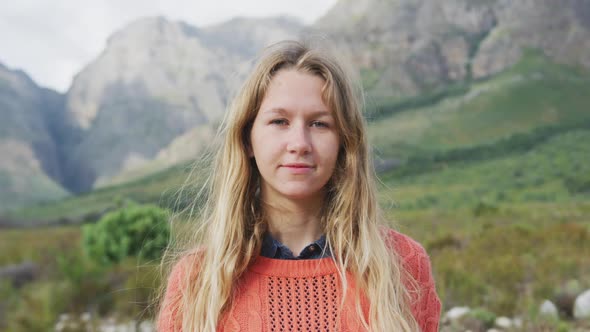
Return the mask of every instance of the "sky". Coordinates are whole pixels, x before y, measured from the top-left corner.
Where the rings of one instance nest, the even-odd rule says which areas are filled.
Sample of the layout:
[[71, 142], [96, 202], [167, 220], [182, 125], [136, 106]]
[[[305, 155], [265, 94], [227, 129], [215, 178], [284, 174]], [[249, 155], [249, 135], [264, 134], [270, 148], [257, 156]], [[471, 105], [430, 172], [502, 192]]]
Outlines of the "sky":
[[198, 27], [205, 26], [225, 21], [237, 16], [262, 17], [286, 14], [298, 18], [303, 22], [309, 24], [325, 14], [338, 0], [216, 0], [212, 1], [198, 0], [57, 0], [20, 0], [18, 1], [0, 1], [0, 63], [11, 69], [19, 69], [25, 71], [37, 84], [62, 92], [67, 91], [74, 75], [102, 52], [110, 35], [138, 18], [149, 16], [163, 16], [171, 20], [181, 20]]

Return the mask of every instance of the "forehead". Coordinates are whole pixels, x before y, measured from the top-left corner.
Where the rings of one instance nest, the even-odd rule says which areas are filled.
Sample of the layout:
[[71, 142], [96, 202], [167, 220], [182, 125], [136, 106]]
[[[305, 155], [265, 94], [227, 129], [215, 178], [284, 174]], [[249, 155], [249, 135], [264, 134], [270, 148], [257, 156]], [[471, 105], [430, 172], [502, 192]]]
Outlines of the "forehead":
[[276, 73], [271, 80], [263, 99], [261, 103], [260, 111], [262, 112], [274, 109], [282, 109], [288, 111], [330, 111], [324, 101], [323, 94], [323, 90], [326, 83], [324, 79], [319, 76], [293, 69], [284, 69]]

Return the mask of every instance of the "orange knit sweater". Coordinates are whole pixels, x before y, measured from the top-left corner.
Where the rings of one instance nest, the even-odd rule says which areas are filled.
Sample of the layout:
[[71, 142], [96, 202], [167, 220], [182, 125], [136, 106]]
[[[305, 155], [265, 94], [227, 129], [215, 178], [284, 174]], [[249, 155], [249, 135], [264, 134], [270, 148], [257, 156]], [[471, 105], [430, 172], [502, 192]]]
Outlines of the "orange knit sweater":
[[[340, 278], [332, 257], [309, 260], [283, 260], [258, 257], [241, 279], [237, 288], [236, 296], [230, 308], [220, 321], [217, 331], [364, 331], [354, 304], [354, 278], [347, 274], [351, 296], [346, 296], [344, 307], [340, 306], [343, 292], [340, 286]], [[399, 253], [403, 266], [415, 279], [419, 288], [419, 292], [411, 292], [413, 297], [411, 307], [412, 312], [423, 332], [437, 332], [441, 307], [440, 301], [436, 293], [429, 258], [422, 246], [407, 236], [390, 230], [387, 235], [387, 243]], [[180, 282], [184, 269], [182, 260], [173, 269], [170, 275], [157, 324], [159, 332], [174, 332], [179, 331], [174, 322], [179, 322], [180, 318], [174, 307], [174, 302], [178, 301], [180, 293]], [[366, 319], [368, 316], [369, 307], [367, 299], [361, 297], [361, 306]]]

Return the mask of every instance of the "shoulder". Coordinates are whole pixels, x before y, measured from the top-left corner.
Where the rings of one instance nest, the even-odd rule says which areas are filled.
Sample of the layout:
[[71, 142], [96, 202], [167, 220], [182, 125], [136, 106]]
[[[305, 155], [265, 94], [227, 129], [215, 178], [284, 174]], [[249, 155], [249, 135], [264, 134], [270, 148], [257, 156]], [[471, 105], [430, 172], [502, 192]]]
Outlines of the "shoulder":
[[418, 242], [409, 236], [388, 228], [382, 229], [386, 244], [390, 250], [394, 250], [403, 268], [409, 273], [413, 280], [418, 283], [420, 288], [431, 287], [434, 285], [434, 280], [432, 274], [431, 262], [429, 256], [423, 246]]
[[158, 330], [164, 332], [180, 331], [181, 319], [181, 311], [182, 295], [187, 287], [187, 283], [195, 280], [203, 254], [203, 250], [195, 250], [181, 255], [173, 264], [168, 276], [157, 320]]
[[421, 260], [425, 258], [428, 259], [427, 253], [423, 246], [415, 240], [409, 236], [401, 233], [395, 230], [388, 228], [383, 228], [382, 233], [387, 246], [390, 250], [394, 250], [402, 261], [403, 264], [410, 263], [410, 261]]
[[441, 303], [436, 291], [430, 259], [426, 251], [422, 245], [410, 237], [406, 235], [390, 229], [384, 229], [383, 232], [386, 243], [391, 250], [395, 250], [401, 264], [407, 273], [409, 278], [404, 281], [411, 295], [411, 306], [413, 314], [422, 331], [429, 332], [434, 331], [438, 331], [439, 320], [441, 309]]
[[168, 279], [168, 287], [175, 286], [179, 286], [185, 280], [189, 280], [195, 277], [200, 265], [203, 258], [204, 251], [201, 249], [197, 249], [192, 251], [187, 252], [181, 255], [177, 259], [172, 265]]

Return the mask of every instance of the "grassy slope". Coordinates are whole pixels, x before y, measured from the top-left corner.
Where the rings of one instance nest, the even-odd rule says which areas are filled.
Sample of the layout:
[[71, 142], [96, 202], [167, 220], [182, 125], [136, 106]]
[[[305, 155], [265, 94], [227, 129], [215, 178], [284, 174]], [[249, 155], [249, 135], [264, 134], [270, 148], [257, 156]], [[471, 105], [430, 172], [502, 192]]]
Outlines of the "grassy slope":
[[[435, 105], [399, 112], [383, 117], [369, 126], [372, 138], [386, 158], [398, 150], [409, 156], [427, 152], [499, 144], [502, 138], [517, 133], [525, 133], [525, 148], [515, 146], [496, 150], [490, 157], [436, 162], [433, 167], [414, 172], [393, 171], [381, 174], [382, 184], [379, 197], [389, 219], [396, 220], [399, 228], [423, 243], [431, 256], [438, 291], [447, 309], [457, 305], [480, 306], [499, 314], [509, 315], [536, 312], [541, 300], [553, 297], [557, 288], [570, 279], [576, 278], [584, 288], [589, 288], [590, 254], [590, 162], [590, 129], [585, 125], [569, 130], [567, 124], [590, 119], [586, 106], [590, 99], [581, 93], [588, 89], [588, 75], [570, 68], [553, 65], [533, 54], [513, 69], [488, 81], [475, 83], [467, 95], [451, 97]], [[13, 215], [26, 219], [77, 217], [99, 210], [115, 206], [120, 198], [165, 202], [169, 195], [161, 192], [175, 192], [187, 176], [186, 167], [182, 166], [124, 185], [107, 188], [52, 204], [17, 211]], [[55, 266], [53, 259], [63, 249], [76, 252], [72, 239], [79, 238], [79, 227], [57, 227], [26, 230], [8, 230], [0, 232], [0, 252], [9, 253], [0, 258], [0, 265], [29, 259]], [[548, 124], [562, 128], [537, 141], [531, 130]], [[129, 289], [137, 288], [131, 273]], [[113, 303], [129, 303], [125, 297]], [[22, 312], [28, 312], [29, 307], [22, 305]]]
[[3, 187], [0, 191], [0, 213], [3, 208], [12, 207], [19, 207], [26, 206], [36, 201], [47, 201], [48, 199], [55, 201], [65, 198], [70, 194], [58, 184], [40, 171], [36, 172], [30, 171], [30, 174], [25, 175], [0, 169], [0, 187]]
[[[590, 254], [590, 145], [589, 110], [590, 74], [581, 70], [552, 64], [536, 54], [530, 53], [516, 67], [494, 78], [471, 85], [466, 94], [448, 93], [453, 96], [435, 104], [414, 109], [394, 108], [389, 116], [379, 115], [379, 120], [370, 124], [371, 138], [382, 158], [396, 158], [412, 161], [412, 156], [440, 156], [439, 163], [425, 157], [426, 168], [419, 164], [420, 158], [396, 171], [381, 174], [383, 184], [380, 189], [380, 199], [390, 220], [396, 220], [399, 227], [423, 243], [431, 256], [438, 290], [446, 309], [457, 305], [480, 306], [499, 314], [534, 313], [543, 299], [552, 299], [559, 288], [569, 280], [575, 279], [585, 288], [590, 287], [590, 262], [586, 259]], [[460, 155], [479, 158], [454, 159], [443, 151], [470, 151]], [[533, 133], [534, 128], [552, 127], [547, 136]], [[491, 151], [488, 158], [481, 157], [482, 150]], [[519, 140], [505, 140], [518, 133]], [[502, 144], [506, 142], [526, 142], [519, 145]], [[427, 104], [417, 100], [409, 104]], [[579, 128], [567, 128], [579, 123]]]
[[[583, 93], [590, 90], [590, 73], [574, 68], [554, 64], [535, 53], [531, 52], [514, 68], [489, 80], [472, 84], [464, 95], [449, 97], [431, 106], [394, 112], [388, 116], [386, 111], [382, 111], [379, 120], [370, 124], [369, 133], [379, 155], [384, 158], [405, 158], [417, 155], [427, 155], [433, 152], [488, 144], [515, 133], [526, 133], [535, 128], [551, 125], [563, 125], [590, 120], [586, 105], [590, 105], [590, 96]], [[555, 180], [551, 174], [530, 171], [543, 167], [547, 168], [557, 162], [552, 156], [526, 162], [508, 154], [502, 158], [465, 168], [456, 163], [447, 171], [431, 174], [425, 177], [410, 176], [394, 180], [393, 184], [416, 182], [416, 187], [406, 189], [399, 207], [406, 208], [425, 208], [431, 206], [458, 207], [458, 203], [471, 206], [480, 200], [516, 200], [524, 201], [564, 199], [563, 179]], [[159, 202], [165, 206], [170, 206], [170, 198], [183, 182], [187, 174], [187, 166], [178, 166], [131, 183], [100, 189], [90, 193], [51, 204], [33, 206], [12, 212], [10, 216], [17, 219], [36, 220], [75, 218], [114, 207], [120, 199], [127, 198], [143, 202]], [[583, 156], [572, 157], [568, 149], [558, 148], [555, 153], [562, 154], [566, 164], [571, 158], [577, 158], [573, 166], [585, 169]], [[468, 182], [450, 185], [444, 182], [453, 177], [470, 178]], [[515, 186], [531, 188], [530, 190], [515, 190]], [[482, 189], [487, 187], [490, 183], [494, 183], [493, 190]], [[430, 183], [430, 188], [419, 184], [420, 181]], [[570, 174], [577, 171], [564, 165]], [[506, 173], [512, 167], [519, 167], [512, 170], [513, 174]], [[569, 138], [577, 145], [576, 138]]]
[[170, 207], [175, 204], [175, 195], [184, 183], [190, 172], [190, 165], [185, 164], [173, 167], [165, 171], [154, 174], [136, 181], [120, 185], [99, 189], [86, 194], [68, 198], [59, 202], [35, 205], [26, 208], [15, 210], [8, 214], [9, 218], [26, 221], [70, 219], [80, 219], [86, 216], [112, 209], [119, 205], [124, 198], [140, 202], [156, 202], [163, 206]]
[[382, 192], [387, 195], [397, 197], [397, 207], [404, 210], [410, 210], [434, 208], [454, 209], [461, 208], [475, 208], [482, 203], [492, 206], [533, 202], [559, 202], [585, 200], [590, 199], [590, 165], [588, 161], [590, 154], [590, 129], [572, 131], [557, 135], [539, 144], [525, 153], [508, 154], [492, 160], [469, 162], [457, 162], [432, 172], [396, 178], [395, 172], [381, 176], [385, 184]]
[[445, 99], [441, 102], [425, 107], [396, 112], [370, 125], [370, 135], [378, 154], [386, 158], [403, 158], [416, 153], [425, 153], [447, 149], [485, 144], [516, 133], [527, 132], [537, 127], [559, 124], [568, 124], [590, 119], [590, 112], [587, 107], [590, 103], [590, 95], [586, 93], [590, 88], [590, 73], [579, 69], [554, 64], [531, 51], [513, 68], [489, 80], [475, 83], [470, 86], [466, 94]]

